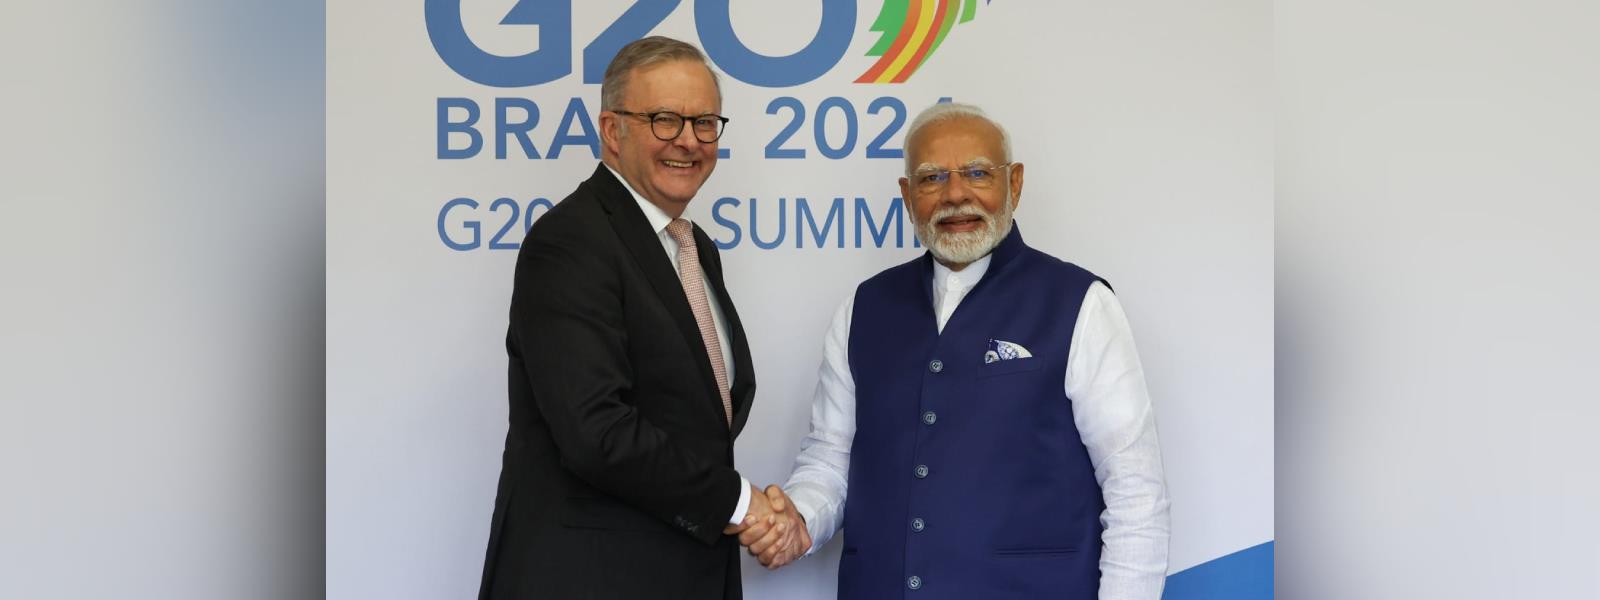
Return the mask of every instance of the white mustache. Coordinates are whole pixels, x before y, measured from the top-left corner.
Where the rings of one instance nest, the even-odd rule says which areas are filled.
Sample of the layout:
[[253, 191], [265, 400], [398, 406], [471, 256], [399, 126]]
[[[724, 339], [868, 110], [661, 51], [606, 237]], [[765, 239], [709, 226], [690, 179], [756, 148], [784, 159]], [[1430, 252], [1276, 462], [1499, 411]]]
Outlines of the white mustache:
[[982, 219], [986, 225], [993, 227], [995, 224], [995, 216], [972, 204], [955, 206], [938, 210], [929, 218], [930, 224], [935, 223], [947, 218], [955, 217], [976, 216]]
[[[936, 258], [947, 263], [969, 263], [989, 253], [1010, 230], [1011, 222], [1012, 195], [1008, 193], [1005, 202], [996, 213], [990, 213], [974, 202], [937, 209], [927, 220], [916, 224], [916, 235]], [[986, 227], [966, 232], [941, 232], [937, 224], [941, 220], [953, 217], [979, 217]], [[1003, 230], [1001, 220], [1005, 221]]]

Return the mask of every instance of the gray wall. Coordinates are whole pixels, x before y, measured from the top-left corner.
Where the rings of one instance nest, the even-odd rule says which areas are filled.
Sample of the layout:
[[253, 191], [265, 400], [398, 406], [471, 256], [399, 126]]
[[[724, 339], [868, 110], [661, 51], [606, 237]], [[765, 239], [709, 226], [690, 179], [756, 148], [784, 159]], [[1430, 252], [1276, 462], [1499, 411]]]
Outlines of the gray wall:
[[50, 2], [0, 3], [0, 296], [0, 599], [277, 599], [318, 597], [322, 587], [322, 168], [322, 3]]
[[1278, 124], [1277, 311], [1278, 590], [1293, 599], [1600, 598], [1600, 395], [1594, 384], [1600, 301], [1600, 115], [1600, 4], [1592, 1], [1454, 2], [1354, 1], [1277, 3]]

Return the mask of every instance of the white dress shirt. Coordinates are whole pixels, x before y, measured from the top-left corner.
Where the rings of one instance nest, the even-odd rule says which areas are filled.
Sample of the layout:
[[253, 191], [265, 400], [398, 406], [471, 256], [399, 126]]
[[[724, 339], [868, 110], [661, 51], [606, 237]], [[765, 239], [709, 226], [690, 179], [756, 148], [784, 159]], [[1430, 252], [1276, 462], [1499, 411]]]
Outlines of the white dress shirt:
[[[1100, 517], [1104, 527], [1099, 596], [1101, 600], [1159, 600], [1164, 589], [1170, 529], [1167, 497], [1154, 417], [1141, 365], [1126, 317], [1114, 294], [1098, 281], [1089, 287], [1077, 317], [1064, 382], [1064, 392], [1071, 401], [1075, 424], [1087, 450], [1107, 507]], [[810, 432], [804, 440], [785, 489], [805, 519], [814, 544], [807, 555], [819, 550], [840, 528], [847, 491], [849, 454], [856, 428], [855, 387], [847, 355], [854, 298], [853, 292], [838, 308], [824, 342], [824, 355], [814, 399]], [[992, 254], [956, 272], [935, 261], [932, 293], [940, 333], [958, 305], [986, 273]]]
[[[678, 244], [665, 230], [674, 219], [659, 207], [641, 196], [612, 168], [605, 166], [632, 196], [638, 204], [646, 219], [657, 236], [676, 274], [682, 276], [678, 259]], [[728, 379], [731, 385], [735, 377], [735, 365], [727, 334], [724, 315], [716, 294], [712, 292], [706, 294], [712, 316]], [[751, 497], [751, 483], [741, 475], [741, 488], [740, 497], [728, 522], [735, 525], [744, 519]], [[710, 292], [711, 284], [707, 281], [705, 285]]]

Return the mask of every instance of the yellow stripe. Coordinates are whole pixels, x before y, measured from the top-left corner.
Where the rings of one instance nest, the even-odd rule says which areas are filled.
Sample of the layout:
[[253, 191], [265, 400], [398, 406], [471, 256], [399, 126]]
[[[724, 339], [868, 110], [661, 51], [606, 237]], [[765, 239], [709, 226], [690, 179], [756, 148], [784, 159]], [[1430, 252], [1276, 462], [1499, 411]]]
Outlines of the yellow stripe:
[[926, 37], [931, 33], [932, 25], [937, 9], [937, 5], [940, 0], [921, 0], [922, 8], [911, 38], [887, 69], [881, 74], [875, 83], [886, 83], [892, 81], [907, 65], [916, 54]]

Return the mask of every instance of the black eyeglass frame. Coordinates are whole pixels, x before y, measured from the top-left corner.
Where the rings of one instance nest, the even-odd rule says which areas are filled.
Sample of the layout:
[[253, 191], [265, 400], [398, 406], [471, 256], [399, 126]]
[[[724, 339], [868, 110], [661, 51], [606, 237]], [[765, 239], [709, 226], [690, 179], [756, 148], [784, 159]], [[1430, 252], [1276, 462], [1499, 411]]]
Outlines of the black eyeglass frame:
[[[694, 136], [699, 142], [708, 144], [717, 142], [725, 132], [730, 119], [713, 113], [690, 116], [683, 115], [672, 111], [638, 112], [618, 110], [613, 109], [608, 111], [617, 114], [645, 118], [649, 123], [653, 136], [662, 141], [673, 141], [680, 137], [687, 124], [692, 120], [697, 120], [708, 117], [714, 118], [720, 122], [714, 136], [709, 140], [701, 137], [700, 130], [690, 127], [688, 128], [695, 132]], [[678, 118], [677, 126], [670, 136], [663, 136], [661, 132], [657, 130], [657, 116], [670, 115]]]

